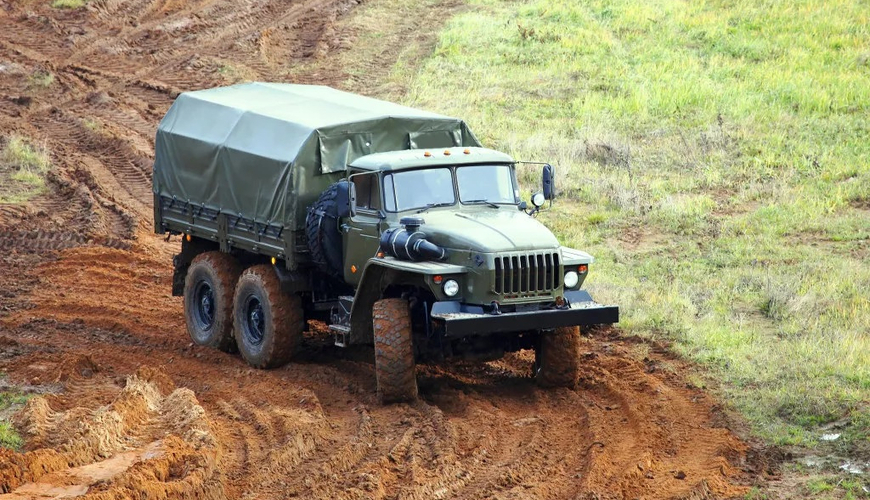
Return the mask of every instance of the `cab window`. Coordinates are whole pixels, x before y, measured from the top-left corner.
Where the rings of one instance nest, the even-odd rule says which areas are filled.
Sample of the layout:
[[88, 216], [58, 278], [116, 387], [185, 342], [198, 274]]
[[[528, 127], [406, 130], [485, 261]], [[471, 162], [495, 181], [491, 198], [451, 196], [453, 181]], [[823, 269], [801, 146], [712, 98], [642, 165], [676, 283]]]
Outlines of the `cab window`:
[[356, 205], [358, 209], [370, 211], [377, 211], [382, 208], [381, 199], [378, 181], [377, 174], [368, 174], [356, 175], [351, 178], [355, 186], [356, 194]]

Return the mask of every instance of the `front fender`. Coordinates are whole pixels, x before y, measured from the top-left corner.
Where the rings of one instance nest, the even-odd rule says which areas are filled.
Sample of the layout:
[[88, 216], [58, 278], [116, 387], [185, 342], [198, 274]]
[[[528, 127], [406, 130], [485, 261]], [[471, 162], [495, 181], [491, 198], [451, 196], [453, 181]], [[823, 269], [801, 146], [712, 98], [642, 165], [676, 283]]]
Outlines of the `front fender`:
[[383, 293], [390, 285], [408, 285], [422, 287], [428, 287], [428, 277], [436, 275], [450, 275], [463, 274], [468, 271], [465, 267], [451, 264], [432, 262], [416, 262], [404, 261], [389, 257], [371, 259], [367, 262], [354, 298], [351, 314], [351, 324], [350, 343], [355, 344], [371, 343], [373, 339], [372, 310], [374, 303], [384, 297]]
[[587, 253], [579, 250], [567, 247], [562, 247], [562, 252], [563, 264], [566, 266], [574, 266], [582, 264], [591, 264], [594, 262], [594, 258]]
[[439, 275], [462, 274], [467, 273], [467, 268], [463, 266], [452, 264], [430, 261], [417, 262], [400, 260], [389, 256], [381, 258], [372, 258], [367, 262], [366, 271], [373, 265], [395, 270], [423, 275]]

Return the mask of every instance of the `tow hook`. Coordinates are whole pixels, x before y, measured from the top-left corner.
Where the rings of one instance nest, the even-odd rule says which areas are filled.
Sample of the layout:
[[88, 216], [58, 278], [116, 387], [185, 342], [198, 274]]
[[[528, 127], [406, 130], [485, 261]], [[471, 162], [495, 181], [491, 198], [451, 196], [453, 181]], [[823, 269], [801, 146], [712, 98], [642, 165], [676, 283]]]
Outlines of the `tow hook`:
[[490, 304], [492, 309], [490, 313], [493, 315], [501, 315], [502, 313], [499, 308], [499, 306], [498, 302], [494, 301]]

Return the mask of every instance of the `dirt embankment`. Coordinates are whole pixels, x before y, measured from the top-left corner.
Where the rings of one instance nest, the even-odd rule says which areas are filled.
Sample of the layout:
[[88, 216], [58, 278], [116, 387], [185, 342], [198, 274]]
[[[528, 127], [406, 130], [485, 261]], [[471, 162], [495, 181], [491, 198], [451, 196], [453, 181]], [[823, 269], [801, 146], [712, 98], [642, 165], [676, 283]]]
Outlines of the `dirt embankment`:
[[[171, 257], [180, 244], [150, 235], [152, 142], [156, 125], [178, 91], [227, 83], [239, 77], [281, 81], [287, 66], [303, 62], [317, 69], [303, 80], [329, 84], [343, 81], [342, 67], [317, 67], [316, 60], [353, 43], [339, 22], [355, 0], [242, 0], [92, 0], [84, 10], [54, 10], [42, 1], [0, 2], [0, 129], [46, 142], [54, 163], [49, 192], [24, 206], [0, 206], [0, 368], [14, 382], [38, 386], [51, 393], [32, 399], [15, 419], [28, 444], [22, 452], [0, 451], [0, 490], [13, 498], [31, 498], [50, 492], [101, 498], [129, 498], [146, 491], [150, 498], [480, 498], [691, 499], [739, 497], [757, 472], [747, 460], [750, 450], [727, 429], [714, 400], [684, 382], [685, 365], [658, 348], [647, 348], [607, 330], [584, 339], [585, 373], [576, 390], [539, 391], [528, 376], [533, 356], [526, 351], [492, 363], [420, 367], [420, 402], [383, 408], [375, 400], [371, 350], [339, 350], [314, 332], [307, 338], [305, 355], [276, 371], [252, 371], [238, 357], [192, 346], [184, 331], [180, 300], [170, 296]], [[386, 58], [402, 49], [378, 50]]]

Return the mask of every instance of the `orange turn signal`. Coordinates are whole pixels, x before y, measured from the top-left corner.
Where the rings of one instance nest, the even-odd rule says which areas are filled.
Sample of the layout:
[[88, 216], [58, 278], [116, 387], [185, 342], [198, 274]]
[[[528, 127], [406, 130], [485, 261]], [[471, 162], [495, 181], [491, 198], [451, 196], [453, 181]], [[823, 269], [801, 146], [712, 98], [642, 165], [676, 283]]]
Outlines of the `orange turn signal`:
[[558, 296], [555, 298], [555, 302], [558, 307], [562, 307], [565, 303], [565, 301], [563, 297], [562, 296]]
[[186, 241], [190, 242], [191, 240], [192, 239], [190, 234], [187, 234], [186, 237]]
[[352, 273], [356, 273], [357, 271], [357, 267], [354, 265], [351, 266], [351, 271]]
[[586, 264], [582, 264], [578, 266], [578, 272], [582, 274], [582, 273], [586, 273], [588, 270], [588, 265]]
[[378, 258], [383, 258], [385, 257], [385, 253], [380, 251], [376, 254]]
[[443, 277], [440, 275], [435, 275], [433, 278], [433, 282], [440, 285], [443, 281]]

